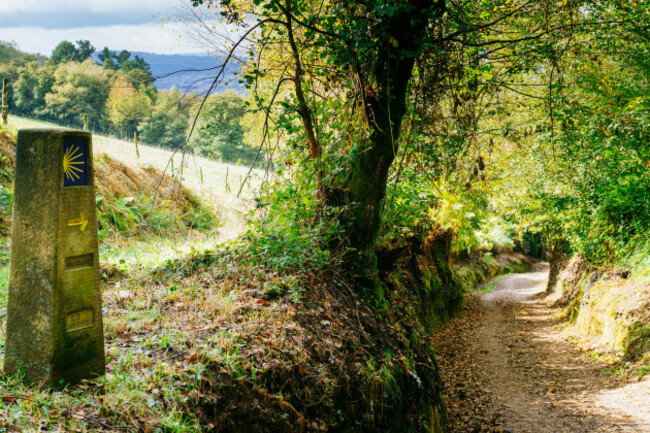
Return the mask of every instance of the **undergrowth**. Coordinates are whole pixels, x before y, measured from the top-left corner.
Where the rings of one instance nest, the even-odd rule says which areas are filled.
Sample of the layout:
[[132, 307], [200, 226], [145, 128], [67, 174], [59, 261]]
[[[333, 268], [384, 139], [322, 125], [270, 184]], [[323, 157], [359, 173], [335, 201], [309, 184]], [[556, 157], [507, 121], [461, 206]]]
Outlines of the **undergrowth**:
[[[124, 271], [106, 275], [102, 286], [107, 360], [107, 375], [55, 393], [32, 389], [17, 377], [1, 377], [3, 393], [17, 396], [1, 402], [0, 420], [10, 428], [88, 431], [130, 430], [167, 432], [200, 431], [236, 432], [245, 431], [323, 431], [430, 432], [445, 424], [445, 409], [439, 393], [441, 386], [428, 336], [423, 293], [406, 284], [394, 284], [390, 292], [391, 308], [377, 312], [355, 292], [336, 258], [324, 254], [324, 240], [304, 225], [294, 244], [287, 244], [282, 231], [252, 230], [242, 238], [209, 251], [194, 252], [189, 258], [167, 260], [153, 272], [132, 273], [125, 262]], [[399, 273], [428, 291], [408, 267]], [[413, 265], [425, 263], [424, 251], [414, 254]], [[432, 280], [442, 278], [429, 268]], [[268, 260], [280, 254], [284, 260]]]
[[151, 234], [161, 236], [182, 233], [188, 230], [207, 231], [215, 228], [216, 224], [212, 212], [201, 204], [196, 204], [192, 207], [184, 209], [178, 206], [170, 199], [163, 199], [155, 204], [150, 196], [122, 197], [109, 201], [98, 195], [97, 199], [99, 234], [101, 240], [110, 237]]
[[[94, 159], [95, 166], [96, 200], [100, 240], [139, 236], [143, 238], [151, 236], [166, 237], [177, 235], [192, 230], [204, 232], [215, 230], [218, 226], [214, 212], [202, 203], [189, 191], [173, 179], [148, 166], [133, 166], [121, 163], [105, 154], [97, 154]], [[4, 237], [9, 236], [13, 201], [13, 184], [15, 148], [15, 135], [0, 131], [0, 236]]]

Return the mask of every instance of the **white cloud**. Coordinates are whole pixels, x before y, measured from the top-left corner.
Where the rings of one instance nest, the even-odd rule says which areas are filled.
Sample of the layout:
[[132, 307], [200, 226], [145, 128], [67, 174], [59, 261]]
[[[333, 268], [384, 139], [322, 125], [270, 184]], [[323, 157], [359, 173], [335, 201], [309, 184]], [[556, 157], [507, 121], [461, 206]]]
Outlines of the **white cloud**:
[[24, 27], [2, 28], [2, 40], [15, 41], [21, 50], [32, 53], [40, 53], [49, 56], [56, 45], [63, 40], [74, 41], [82, 39], [87, 39], [99, 50], [106, 46], [113, 50], [122, 50], [152, 52], [161, 54], [206, 53], [206, 47], [201, 47], [185, 34], [185, 27], [181, 24], [170, 23], [163, 26], [159, 24], [127, 25], [118, 25], [102, 27], [83, 27], [68, 29], [49, 29]]
[[129, 11], [146, 11], [156, 14], [160, 12], [165, 12], [166, 9], [184, 4], [189, 4], [189, 0], [109, 0], [50, 0], [46, 1], [40, 0], [0, 0], [0, 13], [21, 12], [51, 12], [82, 11], [100, 13], [107, 13]]

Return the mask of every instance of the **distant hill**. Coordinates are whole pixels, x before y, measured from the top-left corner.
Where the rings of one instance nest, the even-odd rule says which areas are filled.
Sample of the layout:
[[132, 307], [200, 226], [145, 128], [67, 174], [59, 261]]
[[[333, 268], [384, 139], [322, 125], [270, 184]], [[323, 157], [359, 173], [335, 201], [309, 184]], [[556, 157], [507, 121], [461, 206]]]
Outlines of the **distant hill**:
[[39, 54], [30, 54], [22, 51], [18, 49], [17, 45], [13, 42], [9, 42], [0, 40], [0, 63], [9, 63], [13, 61], [19, 65], [31, 61], [35, 61], [40, 64], [42, 64], [46, 61], [46, 57]]
[[[217, 66], [221, 63], [212, 56], [185, 54], [158, 54], [142, 52], [132, 52], [132, 57], [138, 55], [150, 64], [152, 74], [156, 80], [153, 85], [159, 89], [170, 89], [174, 87], [183, 92], [189, 93], [195, 91], [202, 93], [208, 89], [218, 71]], [[241, 93], [245, 92], [244, 86], [238, 82], [238, 78], [233, 74], [239, 70], [239, 65], [233, 62], [227, 66], [225, 77], [214, 91], [218, 92], [233, 89]], [[93, 53], [93, 59], [98, 60], [97, 53]]]

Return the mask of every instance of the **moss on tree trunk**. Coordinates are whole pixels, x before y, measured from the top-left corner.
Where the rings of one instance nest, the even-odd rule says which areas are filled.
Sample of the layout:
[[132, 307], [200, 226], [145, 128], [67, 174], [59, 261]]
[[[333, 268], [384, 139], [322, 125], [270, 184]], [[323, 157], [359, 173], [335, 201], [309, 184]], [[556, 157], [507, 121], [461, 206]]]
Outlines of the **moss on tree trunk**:
[[380, 42], [373, 66], [369, 74], [369, 80], [364, 90], [367, 122], [371, 132], [368, 140], [355, 149], [356, 157], [350, 170], [348, 185], [350, 209], [346, 216], [345, 226], [347, 227], [350, 245], [359, 251], [357, 273], [372, 277], [375, 267], [375, 246], [382, 220], [383, 202], [385, 197], [389, 171], [398, 151], [402, 121], [406, 111], [406, 101], [409, 82], [412, 76], [415, 61], [425, 37], [425, 30], [428, 24], [433, 4], [432, 0], [419, 0], [411, 3], [411, 7], [400, 8], [398, 13], [386, 20], [380, 28], [374, 30]]

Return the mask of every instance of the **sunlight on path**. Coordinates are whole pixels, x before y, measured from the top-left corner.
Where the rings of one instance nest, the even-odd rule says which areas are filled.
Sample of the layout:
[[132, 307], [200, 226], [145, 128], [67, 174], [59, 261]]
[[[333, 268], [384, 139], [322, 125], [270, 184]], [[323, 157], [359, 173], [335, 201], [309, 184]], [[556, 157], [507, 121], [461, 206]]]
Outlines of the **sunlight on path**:
[[631, 419], [637, 421], [640, 428], [639, 432], [650, 432], [650, 381], [646, 380], [642, 382], [632, 383], [617, 388], [600, 391], [591, 397], [595, 405], [614, 411], [619, 415], [621, 419]]
[[545, 290], [544, 284], [548, 277], [548, 264], [541, 265], [540, 271], [523, 274], [519, 274], [507, 275], [500, 279], [492, 290], [488, 293], [482, 295], [482, 299], [487, 302], [496, 301], [511, 301], [515, 302], [525, 300], [531, 298], [532, 296]]
[[562, 329], [563, 322], [558, 318], [558, 311], [533, 295], [544, 291], [549, 267], [545, 266], [536, 272], [510, 275], [499, 280], [492, 291], [481, 296], [486, 311], [476, 336], [474, 349], [481, 364], [490, 389], [502, 407], [507, 427], [518, 432], [550, 433], [563, 431], [580, 432], [602, 432], [641, 433], [650, 431], [650, 382], [626, 382], [604, 372], [604, 364], [587, 356], [568, 340]]

